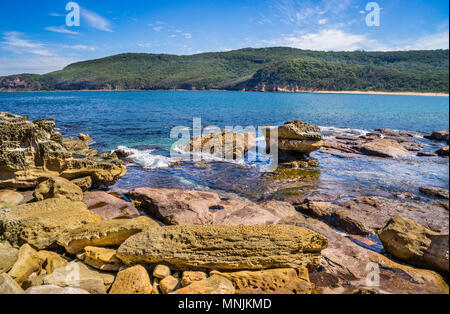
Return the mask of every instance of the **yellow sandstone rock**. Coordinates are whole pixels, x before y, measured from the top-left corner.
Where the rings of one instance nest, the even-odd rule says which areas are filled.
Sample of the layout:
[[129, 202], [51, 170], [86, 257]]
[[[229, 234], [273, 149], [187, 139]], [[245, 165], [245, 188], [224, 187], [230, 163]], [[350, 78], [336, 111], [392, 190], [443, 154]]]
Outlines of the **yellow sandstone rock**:
[[16, 262], [8, 274], [18, 283], [20, 284], [28, 278], [31, 274], [35, 273], [39, 273], [42, 267], [43, 260], [39, 256], [37, 251], [33, 249], [30, 245], [26, 244], [19, 249], [19, 254], [18, 258]]
[[143, 266], [138, 265], [121, 271], [118, 274], [110, 290], [109, 294], [151, 294], [153, 289], [147, 270]]
[[149, 218], [143, 216], [135, 219], [120, 219], [96, 222], [87, 224], [79, 228], [66, 232], [59, 237], [58, 244], [65, 247], [67, 251], [72, 254], [76, 254], [82, 252], [86, 246], [111, 247], [117, 247], [130, 237], [134, 235], [150, 228], [159, 228], [158, 224]]

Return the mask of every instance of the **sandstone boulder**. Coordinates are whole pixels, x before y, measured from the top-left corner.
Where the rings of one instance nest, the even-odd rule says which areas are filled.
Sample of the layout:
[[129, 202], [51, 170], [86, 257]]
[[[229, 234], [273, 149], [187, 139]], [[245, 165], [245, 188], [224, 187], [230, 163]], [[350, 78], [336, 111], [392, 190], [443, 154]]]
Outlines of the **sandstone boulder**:
[[444, 147], [440, 149], [436, 152], [437, 155], [443, 157], [447, 156], [448, 158], [449, 154], [449, 147], [447, 146], [448, 147]]
[[24, 291], [17, 282], [12, 279], [8, 274], [2, 273], [4, 274], [0, 274], [0, 295], [5, 295], [22, 294]]
[[280, 217], [273, 214], [265, 208], [259, 205], [236, 199], [230, 198], [222, 198], [217, 193], [197, 191], [191, 191], [172, 189], [163, 189], [139, 188], [130, 192], [128, 195], [136, 204], [140, 209], [149, 215], [167, 224], [176, 225], [211, 225], [215, 224], [226, 225], [260, 225], [273, 224], [280, 220]]
[[51, 178], [39, 184], [36, 188], [34, 192], [34, 196], [36, 200], [40, 201], [51, 198], [66, 198], [73, 201], [83, 201], [83, 192], [78, 186], [66, 179], [58, 177], [54, 177], [56, 178]]
[[342, 201], [334, 203], [330, 202], [316, 201], [307, 199], [296, 207], [301, 213], [321, 220], [332, 226], [351, 234], [362, 235], [374, 234], [385, 226], [391, 218], [398, 216], [403, 216], [414, 220], [430, 229], [444, 233], [448, 233], [449, 227], [449, 212], [441, 206], [417, 201], [391, 199], [380, 197], [361, 197], [361, 198]]
[[10, 245], [7, 241], [2, 241], [4, 242], [0, 242], [0, 274], [9, 271], [18, 259], [18, 250]]
[[112, 185], [127, 172], [123, 163], [116, 156], [97, 155], [89, 149], [87, 141], [80, 141], [64, 140], [60, 134], [54, 131], [55, 125], [55, 120], [42, 120], [30, 122], [26, 116], [19, 116], [7, 113], [0, 113], [0, 188], [35, 188], [38, 184], [46, 179], [59, 176], [71, 180], [91, 176], [93, 187], [100, 188]]
[[273, 225], [267, 226], [214, 226], [174, 226], [159, 228], [153, 228], [131, 237], [120, 246], [117, 255], [124, 263], [129, 264], [143, 263], [148, 264], [166, 264], [177, 270], [236, 270], [247, 269], [296, 268], [304, 266], [314, 270], [320, 262], [320, 251], [327, 247], [327, 239], [307, 229], [290, 226]]
[[143, 267], [139, 265], [120, 271], [117, 276], [110, 290], [109, 294], [151, 294], [153, 289], [147, 270]]
[[149, 218], [142, 216], [142, 217], [131, 219], [122, 219], [103, 221], [85, 224], [84, 226], [65, 232], [58, 238], [58, 244], [65, 247], [66, 251], [72, 254], [76, 254], [81, 252], [88, 246], [111, 247], [118, 247], [131, 236], [151, 228], [159, 228], [158, 224]]
[[297, 121], [290, 121], [279, 127], [266, 127], [266, 143], [268, 148], [271, 146], [270, 135], [274, 128], [278, 130], [278, 147], [279, 151], [298, 153], [307, 155], [321, 148], [324, 144], [320, 129], [318, 126], [296, 120]]
[[159, 282], [159, 288], [163, 294], [169, 294], [180, 288], [181, 288], [181, 286], [180, 279], [172, 276], [167, 276]]
[[[92, 294], [105, 294], [107, 289], [107, 285], [111, 283], [114, 279], [114, 276], [110, 275], [103, 275], [98, 272], [92, 270], [82, 263], [76, 262], [71, 262], [64, 267], [56, 269], [52, 274], [44, 276], [42, 279], [42, 285], [51, 285], [58, 286], [63, 288], [68, 287], [80, 289], [84, 290]], [[112, 277], [110, 278], [105, 278], [105, 276]]]
[[82, 255], [82, 259], [86, 264], [99, 270], [106, 271], [119, 271], [122, 266], [123, 266], [120, 260], [117, 258], [116, 253], [117, 251], [113, 249], [94, 247], [85, 247], [85, 251]]
[[235, 294], [235, 289], [232, 282], [228, 279], [222, 276], [217, 275], [213, 275], [206, 279], [199, 281], [193, 282], [188, 286], [177, 290], [175, 294], [196, 295], [194, 294], [203, 295], [207, 295], [222, 294], [220, 295]]
[[140, 216], [140, 215], [136, 208], [132, 204], [110, 194], [102, 191], [97, 191], [93, 192], [85, 192], [83, 201], [86, 205], [90, 211], [100, 216], [102, 220], [106, 220], [122, 218], [135, 218]]
[[445, 189], [436, 188], [430, 187], [422, 187], [419, 189], [421, 193], [428, 195], [433, 196], [444, 199], [449, 199], [449, 191]]
[[436, 132], [432, 132], [432, 134], [426, 135], [425, 134], [424, 138], [437, 141], [449, 141], [449, 131], [434, 131]]
[[194, 282], [199, 281], [201, 281], [207, 278], [208, 276], [205, 272], [195, 271], [185, 271], [184, 273], [183, 271], [181, 282], [182, 287], [184, 287], [188, 286]]
[[396, 140], [384, 139], [380, 139], [378, 140], [371, 141], [364, 144], [359, 147], [360, 152], [366, 155], [382, 157], [389, 158], [394, 158], [407, 157], [412, 154], [405, 148]]
[[[223, 273], [215, 271], [211, 272], [211, 275], [219, 275], [231, 280], [231, 281], [236, 289], [236, 294], [311, 294], [313, 289], [308, 276], [305, 278], [301, 278], [295, 269], [270, 269], [272, 270], [252, 271], [245, 271], [230, 273]], [[303, 273], [308, 274], [308, 270], [304, 269]]]
[[25, 243], [19, 250], [18, 258], [16, 262], [8, 273], [17, 283], [22, 284], [28, 277], [34, 273], [39, 273], [42, 267], [43, 261], [39, 256], [37, 251], [35, 251], [32, 247]]
[[310, 280], [316, 292], [322, 294], [349, 294], [360, 289], [368, 289], [384, 294], [448, 294], [449, 289], [447, 284], [441, 276], [434, 271], [414, 268], [397, 263], [380, 254], [356, 244], [349, 239], [339, 234], [324, 223], [314, 219], [301, 217], [289, 217], [284, 223], [308, 228], [327, 237], [329, 241], [329, 247], [322, 251], [321, 268], [309, 273]]
[[71, 182], [76, 185], [84, 192], [88, 190], [92, 187], [92, 177], [88, 176], [86, 177], [80, 178], [72, 180]]
[[171, 276], [171, 271], [169, 267], [165, 265], [157, 265], [154, 269], [153, 273], [153, 277], [160, 279], [163, 279], [169, 276]]
[[42, 266], [46, 273], [46, 274], [50, 274], [54, 272], [54, 270], [65, 266], [68, 264], [68, 261], [64, 258], [58, 254], [53, 252], [43, 250], [38, 252], [38, 256], [43, 261]]
[[45, 249], [54, 245], [57, 239], [63, 232], [81, 227], [87, 223], [99, 221], [100, 217], [88, 211], [83, 203], [79, 202], [74, 202], [64, 198], [62, 199], [49, 199], [39, 202], [22, 205], [9, 209], [4, 209], [0, 210], [0, 237], [7, 240], [14, 246], [18, 247], [26, 243], [38, 249]]
[[0, 193], [0, 209], [3, 208], [7, 208], [14, 207], [18, 205], [23, 201], [24, 197], [19, 193], [14, 191], [8, 190], [1, 190]]
[[412, 220], [401, 217], [396, 217], [391, 219], [384, 229], [378, 234], [386, 250], [395, 257], [408, 263], [417, 266], [444, 272], [449, 272], [449, 235], [436, 233], [418, 224]]
[[211, 155], [220, 158], [225, 158], [233, 160], [240, 160], [244, 158], [245, 153], [256, 145], [256, 137], [254, 133], [235, 133], [231, 131], [222, 131], [206, 135], [202, 135], [196, 138], [192, 139], [186, 148], [186, 151], [192, 152], [195, 154]]

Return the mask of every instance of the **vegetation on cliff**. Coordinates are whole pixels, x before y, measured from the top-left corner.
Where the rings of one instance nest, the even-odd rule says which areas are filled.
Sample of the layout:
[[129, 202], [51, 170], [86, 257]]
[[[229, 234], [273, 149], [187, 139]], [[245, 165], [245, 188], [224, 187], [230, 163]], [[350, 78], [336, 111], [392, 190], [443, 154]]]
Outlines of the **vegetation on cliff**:
[[0, 90], [67, 90], [128, 89], [132, 90], [183, 89], [272, 90], [281, 90], [292, 91], [304, 89], [309, 90], [358, 90], [391, 91], [448, 92], [449, 50], [384, 52], [321, 52], [279, 47], [278, 48], [246, 49], [227, 52], [207, 53], [187, 56], [144, 54], [124, 54], [72, 64], [62, 70], [43, 75], [24, 74], [0, 77]]

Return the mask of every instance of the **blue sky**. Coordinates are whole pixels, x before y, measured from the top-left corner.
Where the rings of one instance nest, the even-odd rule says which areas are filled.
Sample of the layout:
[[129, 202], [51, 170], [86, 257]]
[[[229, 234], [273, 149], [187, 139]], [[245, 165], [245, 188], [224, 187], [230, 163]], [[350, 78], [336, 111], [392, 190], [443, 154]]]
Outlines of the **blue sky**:
[[304, 49], [345, 51], [360, 50], [382, 50], [449, 49], [449, 2], [442, 0], [376, 0], [380, 8], [380, 27], [370, 27], [366, 25], [366, 4], [372, 1], [348, 0], [207, 0], [184, 1], [176, 0], [139, 0], [129, 1], [117, 0], [75, 1], [81, 8], [80, 26], [67, 27], [66, 22], [66, 8], [67, 0], [43, 0], [39, 1], [3, 1], [0, 13], [0, 75], [23, 73], [44, 73], [60, 69], [73, 62], [102, 57], [127, 52], [166, 53], [173, 54], [191, 54], [214, 51], [224, 51], [249, 47], [287, 46]]

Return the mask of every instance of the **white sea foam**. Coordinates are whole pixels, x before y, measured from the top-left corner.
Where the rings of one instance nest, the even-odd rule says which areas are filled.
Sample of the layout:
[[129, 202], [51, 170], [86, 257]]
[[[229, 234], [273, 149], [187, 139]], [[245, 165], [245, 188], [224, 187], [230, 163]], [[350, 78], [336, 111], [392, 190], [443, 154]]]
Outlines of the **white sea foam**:
[[129, 154], [128, 158], [137, 164], [138, 164], [144, 168], [149, 169], [153, 169], [168, 168], [172, 162], [171, 158], [162, 155], [152, 154], [156, 149], [150, 149], [140, 150], [132, 148], [129, 148], [125, 146], [119, 146], [118, 149], [123, 151], [128, 154]]

